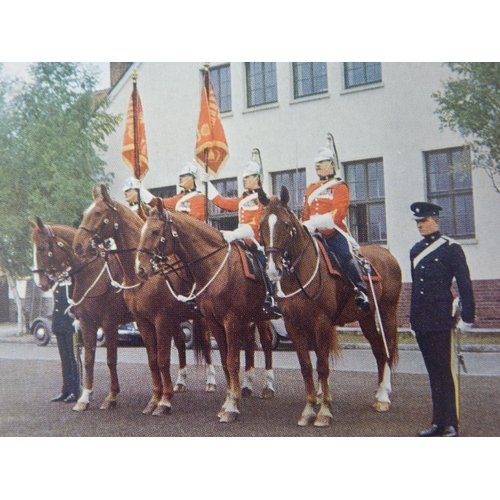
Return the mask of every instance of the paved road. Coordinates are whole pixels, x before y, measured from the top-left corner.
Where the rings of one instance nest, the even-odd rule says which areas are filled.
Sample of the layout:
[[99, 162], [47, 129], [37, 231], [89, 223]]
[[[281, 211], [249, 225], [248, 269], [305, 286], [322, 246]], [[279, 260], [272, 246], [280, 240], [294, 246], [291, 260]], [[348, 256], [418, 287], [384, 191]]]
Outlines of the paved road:
[[[0, 435], [5, 436], [310, 436], [411, 436], [429, 424], [431, 403], [428, 382], [418, 352], [401, 352], [401, 360], [393, 379], [392, 409], [386, 414], [375, 413], [370, 407], [376, 384], [371, 352], [366, 350], [346, 350], [330, 377], [334, 399], [333, 406], [334, 423], [327, 429], [299, 428], [296, 423], [304, 404], [303, 384], [294, 352], [275, 352], [276, 380], [276, 396], [271, 400], [262, 400], [257, 393], [261, 389], [262, 361], [258, 355], [256, 394], [242, 402], [240, 417], [236, 423], [229, 425], [219, 423], [216, 415], [224, 398], [224, 382], [221, 370], [217, 370], [217, 392], [210, 394], [204, 392], [204, 371], [202, 366], [189, 366], [188, 392], [174, 397], [172, 414], [166, 417], [143, 416], [141, 411], [150, 397], [151, 384], [144, 348], [119, 348], [119, 374], [122, 391], [117, 409], [107, 412], [98, 409], [106, 395], [109, 379], [104, 348], [98, 349], [96, 368], [95, 399], [87, 413], [72, 412], [70, 405], [47, 402], [60, 388], [60, 364], [55, 346], [39, 347], [34, 345], [1, 343], [0, 351]], [[464, 436], [500, 436], [498, 416], [500, 409], [499, 359], [496, 353], [468, 353], [466, 358], [470, 373], [462, 377], [461, 429]]]

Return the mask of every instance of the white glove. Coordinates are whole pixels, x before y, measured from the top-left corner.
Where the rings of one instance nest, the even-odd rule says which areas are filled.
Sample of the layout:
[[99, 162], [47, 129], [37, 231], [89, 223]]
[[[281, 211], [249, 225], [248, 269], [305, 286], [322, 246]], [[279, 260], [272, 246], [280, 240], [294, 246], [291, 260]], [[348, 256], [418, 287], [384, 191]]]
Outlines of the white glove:
[[318, 229], [334, 229], [335, 225], [332, 215], [329, 212], [324, 214], [318, 214], [311, 216], [308, 221], [303, 222], [303, 226], [307, 228], [311, 234]]
[[465, 323], [461, 318], [456, 326], [456, 329], [465, 334], [466, 333], [472, 328], [472, 323]]
[[139, 188], [141, 201], [145, 202], [145, 203], [149, 204], [154, 197], [148, 190], [144, 188], [141, 181], [137, 179], [134, 178], [133, 182], [134, 184], [134, 188], [138, 190]]
[[302, 225], [307, 228], [308, 232], [311, 234], [312, 234], [316, 231], [316, 227], [312, 220], [308, 220], [304, 222], [303, 221]]
[[207, 182], [206, 184], [208, 188], [207, 191], [207, 196], [209, 200], [212, 200], [220, 194], [213, 184], [211, 182]]
[[132, 178], [132, 185], [134, 189], [140, 189], [142, 185], [140, 180], [135, 178]]
[[237, 239], [254, 238], [254, 232], [251, 226], [247, 224], [240, 224], [238, 228], [233, 231], [223, 231], [222, 235], [226, 242], [230, 243]]
[[198, 177], [200, 181], [204, 183], [212, 181], [210, 176], [205, 170], [199, 169], [198, 172]]

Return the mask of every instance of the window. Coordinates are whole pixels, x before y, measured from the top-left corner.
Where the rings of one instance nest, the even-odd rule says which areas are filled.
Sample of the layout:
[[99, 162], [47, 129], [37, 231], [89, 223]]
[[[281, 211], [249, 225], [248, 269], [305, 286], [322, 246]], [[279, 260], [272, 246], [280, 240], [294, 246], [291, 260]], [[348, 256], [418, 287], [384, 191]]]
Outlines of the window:
[[345, 164], [344, 169], [346, 176], [346, 182], [349, 186], [351, 202], [348, 215], [350, 229], [355, 239], [360, 243], [383, 243], [387, 241], [387, 234], [385, 208], [385, 196], [382, 158]]
[[[208, 213], [209, 219], [213, 226], [220, 230], [233, 230], [237, 228], [238, 224], [238, 212], [229, 212], [219, 208], [209, 201], [208, 204]], [[237, 178], [227, 178], [229, 179], [212, 180], [212, 183], [216, 188], [222, 197], [238, 197], [238, 191]]]
[[475, 237], [475, 231], [472, 186], [470, 155], [469, 150], [464, 148], [456, 148], [452, 149], [425, 153], [427, 180], [427, 192], [429, 201], [439, 205], [444, 208], [440, 215], [440, 230], [448, 236], [460, 238]]
[[232, 107], [231, 96], [231, 82], [230, 65], [226, 65], [222, 66], [216, 67], [210, 69], [210, 78], [215, 94], [218, 107], [221, 113], [231, 111]]
[[299, 219], [302, 217], [304, 203], [304, 199], [306, 191], [306, 173], [305, 169], [298, 169], [294, 170], [284, 171], [271, 173], [272, 183], [272, 193], [279, 196], [281, 192], [281, 186], [286, 186], [290, 194], [290, 206]]
[[381, 62], [344, 62], [344, 74], [345, 88], [349, 88], [380, 82], [382, 81], [381, 74]]
[[247, 93], [247, 107], [252, 107], [269, 103], [277, 102], [277, 91], [276, 68], [276, 63], [268, 62], [245, 62], [246, 71]]
[[326, 62], [293, 62], [294, 95], [295, 99], [306, 96], [322, 93], [327, 91], [327, 77]]
[[175, 196], [177, 193], [177, 188], [176, 184], [171, 186], [167, 186], [158, 188], [153, 188], [149, 190], [154, 196], [162, 198], [169, 198]]

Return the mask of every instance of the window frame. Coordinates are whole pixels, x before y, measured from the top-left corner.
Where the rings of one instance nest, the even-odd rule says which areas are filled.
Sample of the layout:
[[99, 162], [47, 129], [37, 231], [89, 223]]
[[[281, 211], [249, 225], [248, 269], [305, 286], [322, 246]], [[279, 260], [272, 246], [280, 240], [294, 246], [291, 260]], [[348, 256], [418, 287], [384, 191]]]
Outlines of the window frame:
[[[358, 166], [363, 166], [363, 184], [366, 195], [364, 199], [354, 199], [351, 197], [347, 220], [351, 232], [358, 243], [383, 245], [388, 243], [385, 185], [384, 166], [383, 157], [378, 157], [342, 163], [345, 181], [349, 188], [351, 193], [353, 190], [348, 181], [349, 177], [349, 169]], [[377, 183], [381, 183], [383, 190], [382, 197], [370, 197], [370, 164], [380, 164], [382, 178], [376, 177]], [[382, 207], [383, 211], [383, 217], [380, 221], [382, 224], [382, 229], [378, 231], [382, 233], [380, 239], [376, 239], [372, 237], [372, 226], [375, 222], [371, 217], [372, 211], [375, 207]], [[381, 237], [385, 235], [385, 238]]]
[[[293, 95], [294, 99], [300, 99], [308, 97], [313, 96], [324, 94], [328, 92], [328, 71], [326, 62], [322, 63], [318, 62], [293, 62], [292, 65], [293, 91]], [[305, 65], [309, 65], [309, 78], [307, 79], [311, 84], [312, 91], [308, 93], [299, 93], [299, 82], [306, 81], [306, 79], [299, 80], [298, 76], [299, 70], [299, 65]], [[315, 89], [315, 83], [316, 79], [323, 76], [324, 76], [325, 83], [325, 87], [320, 90]], [[315, 66], [319, 64], [324, 64], [324, 75], [315, 75]]]
[[[208, 219], [210, 224], [220, 230], [233, 230], [237, 228], [239, 219], [238, 212], [233, 212], [224, 210], [216, 206], [210, 199], [208, 202]], [[231, 178], [217, 179], [211, 181], [222, 197], [238, 197], [238, 177], [229, 177]], [[232, 183], [231, 189], [228, 191], [228, 183]]]
[[[232, 111], [232, 92], [231, 69], [230, 63], [226, 64], [210, 67], [210, 79], [215, 95], [218, 108], [220, 113], [228, 113]], [[227, 86], [228, 93], [223, 95], [222, 92], [223, 85], [221, 85], [221, 71], [226, 69], [228, 70], [228, 88]], [[225, 101], [223, 99], [229, 99], [229, 108], [227, 109], [222, 105]], [[218, 75], [215, 80], [214, 75]]]
[[[471, 153], [470, 148], [461, 146], [461, 147], [448, 148], [428, 151], [424, 151], [424, 156], [426, 187], [426, 192], [428, 201], [443, 206], [443, 210], [440, 214], [440, 229], [449, 236], [455, 239], [474, 239], [476, 236], [476, 229], [474, 207], [474, 195], [472, 179], [472, 170]], [[439, 154], [446, 154], [448, 171], [450, 180], [450, 189], [433, 191], [432, 186], [430, 156]], [[472, 231], [464, 234], [458, 234], [458, 221], [461, 216], [457, 211], [457, 199], [470, 196], [470, 204], [472, 212], [472, 220], [471, 218]], [[467, 176], [470, 180], [470, 185], [466, 187], [455, 187], [456, 180], [455, 175], [461, 176], [460, 170], [454, 170], [453, 153], [461, 152], [462, 156], [467, 155], [469, 160], [465, 163], [467, 171]], [[451, 213], [447, 213], [447, 207], [440, 201], [444, 198], [450, 200]], [[449, 217], [450, 223], [451, 231], [447, 231], [446, 222], [442, 223]]]
[[[277, 69], [276, 62], [263, 62], [259, 63], [255, 62], [245, 62], [246, 96], [247, 109], [253, 109], [258, 107], [276, 103], [278, 102]], [[251, 85], [253, 78], [254, 80], [258, 74], [262, 75], [261, 81], [262, 85], [262, 90], [264, 97], [262, 102], [253, 102], [251, 94], [256, 92], [259, 88], [255, 88]], [[274, 82], [269, 85], [266, 81], [266, 64], [270, 64], [273, 65]], [[262, 72], [253, 74], [251, 72], [251, 65], [255, 65], [260, 63]], [[272, 95], [268, 98], [266, 94], [271, 92], [273, 88], [275, 89], [274, 94], [274, 99]]]
[[[290, 207], [299, 219], [301, 220], [304, 206], [305, 194], [307, 190], [307, 185], [306, 168], [296, 168], [294, 169], [290, 169], [270, 172], [271, 180], [271, 188], [274, 195], [280, 196], [281, 187], [285, 183], [281, 183], [278, 187], [278, 181], [277, 176], [282, 175], [291, 175], [292, 184], [293, 184], [291, 188], [287, 186], [290, 194]], [[297, 179], [295, 175], [302, 177]], [[302, 182], [302, 185], [296, 185], [301, 182]]]
[[[358, 62], [354, 63], [344, 62], [343, 64], [344, 82], [344, 89], [349, 90], [376, 84], [382, 83], [382, 62]], [[364, 81], [360, 83], [349, 83], [349, 75], [358, 68], [349, 68], [348, 65], [351, 64], [363, 64]], [[374, 65], [379, 64], [380, 79], [368, 79], [367, 72], [367, 65]]]

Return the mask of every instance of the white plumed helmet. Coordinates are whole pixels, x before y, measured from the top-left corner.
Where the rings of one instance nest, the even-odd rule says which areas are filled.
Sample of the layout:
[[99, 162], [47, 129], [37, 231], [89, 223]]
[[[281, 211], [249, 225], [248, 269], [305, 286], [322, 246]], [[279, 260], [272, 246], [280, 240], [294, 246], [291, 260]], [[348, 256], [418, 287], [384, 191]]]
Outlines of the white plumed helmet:
[[126, 179], [126, 180], [123, 187], [123, 191], [125, 192], [131, 189], [140, 189], [140, 181], [133, 177], [130, 177]]
[[179, 176], [188, 175], [190, 175], [196, 178], [198, 169], [196, 165], [195, 165], [191, 162], [186, 162], [181, 168], [179, 174]]
[[328, 147], [321, 147], [317, 152], [314, 158], [314, 163], [320, 162], [323, 161], [334, 161], [334, 154], [332, 150]]
[[250, 160], [245, 165], [242, 176], [244, 178], [251, 175], [257, 175], [262, 178], [262, 167], [257, 162]]

